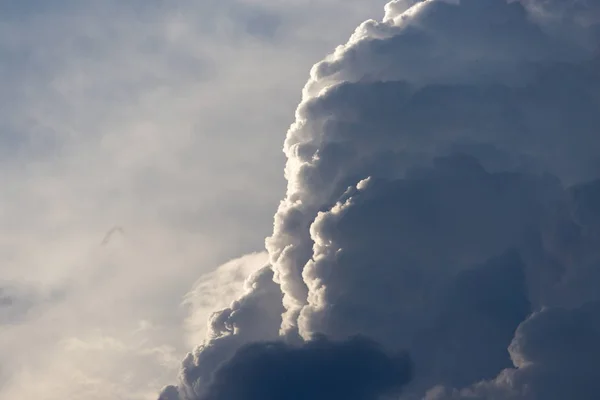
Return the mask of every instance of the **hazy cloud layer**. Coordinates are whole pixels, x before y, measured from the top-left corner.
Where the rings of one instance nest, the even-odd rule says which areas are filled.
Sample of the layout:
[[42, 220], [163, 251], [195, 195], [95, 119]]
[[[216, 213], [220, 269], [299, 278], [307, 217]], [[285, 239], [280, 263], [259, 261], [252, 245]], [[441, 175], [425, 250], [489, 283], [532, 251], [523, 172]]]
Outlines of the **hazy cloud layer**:
[[[281, 326], [273, 327], [271, 298], [277, 298], [271, 280], [250, 279], [252, 289], [235, 303], [253, 318], [234, 318], [230, 308], [212, 317], [212, 331], [223, 335], [209, 338], [184, 360], [179, 386], [165, 389], [163, 399], [198, 400], [210, 392], [215, 378], [228, 399], [246, 399], [247, 393], [234, 391], [240, 375], [218, 371], [247, 371], [247, 343], [277, 338], [289, 344], [279, 346], [313, 346], [314, 335], [325, 334], [334, 344], [362, 334], [380, 344], [385, 352], [409, 351], [415, 370], [400, 399], [482, 398], [499, 399], [594, 398], [600, 377], [595, 366], [595, 345], [600, 335], [594, 319], [600, 281], [600, 231], [599, 214], [600, 142], [598, 135], [600, 100], [598, 1], [574, 1], [567, 7], [559, 1], [451, 0], [397, 1], [387, 4], [383, 20], [361, 23], [348, 42], [314, 67], [285, 142], [287, 192], [274, 218], [274, 234], [266, 242], [274, 277], [283, 296]], [[253, 398], [268, 398], [278, 385], [262, 383], [273, 368], [260, 357], [252, 358], [253, 375], [244, 375], [244, 386], [258, 390]], [[326, 383], [333, 379], [324, 365], [317, 373]], [[294, 371], [300, 380], [316, 372]], [[383, 393], [371, 392], [364, 398], [379, 399]], [[281, 352], [290, 363], [295, 356]]]
[[[247, 278], [203, 277], [228, 292], [214, 304], [204, 304], [199, 296], [185, 297], [199, 277], [230, 259], [261, 248], [272, 227], [272, 216], [284, 188], [281, 134], [290, 124], [308, 69], [360, 21], [383, 3], [366, 5], [361, 1], [331, 1], [316, 5], [304, 0], [286, 2], [270, 1], [104, 1], [37, 1], [0, 3], [0, 182], [0, 399], [105, 399], [148, 400], [166, 383], [176, 379], [179, 365], [191, 345], [204, 336], [209, 323], [197, 320], [231, 304], [231, 314], [244, 318], [230, 302], [244, 292], [242, 281]], [[274, 316], [281, 314], [280, 289], [264, 274], [275, 294]], [[182, 302], [192, 301], [191, 317]], [[342, 10], [344, 19], [332, 18]]]

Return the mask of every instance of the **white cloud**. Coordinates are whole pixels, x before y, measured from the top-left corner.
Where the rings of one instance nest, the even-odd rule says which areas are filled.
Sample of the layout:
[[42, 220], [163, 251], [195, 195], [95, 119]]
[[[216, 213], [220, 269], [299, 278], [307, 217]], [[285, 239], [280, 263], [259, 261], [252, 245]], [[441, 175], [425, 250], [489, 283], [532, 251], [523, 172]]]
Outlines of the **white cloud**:
[[188, 344], [194, 346], [209, 334], [208, 325], [211, 315], [217, 310], [221, 310], [230, 306], [232, 302], [241, 297], [249, 288], [244, 286], [248, 277], [267, 265], [268, 257], [266, 252], [260, 253], [252, 253], [230, 261], [220, 266], [215, 270], [204, 275], [195, 284], [191, 291], [185, 296], [184, 303], [188, 310], [189, 315], [185, 322], [189, 337]]

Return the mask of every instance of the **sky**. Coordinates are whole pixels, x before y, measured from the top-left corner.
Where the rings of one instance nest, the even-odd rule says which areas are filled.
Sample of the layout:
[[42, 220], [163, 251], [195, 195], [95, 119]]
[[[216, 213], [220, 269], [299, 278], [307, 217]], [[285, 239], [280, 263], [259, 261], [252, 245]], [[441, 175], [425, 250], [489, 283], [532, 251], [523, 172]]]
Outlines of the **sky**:
[[595, 400], [600, 389], [600, 292], [600, 138], [600, 2], [596, 0], [497, 0], [291, 1], [56, 1], [0, 5], [0, 157], [3, 191], [0, 201], [0, 399], [307, 400]]
[[[218, 292], [204, 300], [188, 295], [195, 287], [195, 282], [229, 260], [264, 249], [264, 238], [272, 232], [272, 216], [285, 189], [282, 145], [310, 67], [353, 30], [355, 25], [372, 14], [381, 15], [383, 2], [294, 1], [284, 4], [274, 1], [108, 1], [35, 0], [23, 2], [0, 1], [0, 171], [3, 190], [0, 199], [0, 399], [154, 399], [162, 386], [176, 379], [179, 364], [188, 350], [205, 336], [207, 314], [229, 303], [241, 288], [224, 281], [221, 289], [231, 286], [231, 293]], [[242, 282], [246, 272], [231, 272]]]

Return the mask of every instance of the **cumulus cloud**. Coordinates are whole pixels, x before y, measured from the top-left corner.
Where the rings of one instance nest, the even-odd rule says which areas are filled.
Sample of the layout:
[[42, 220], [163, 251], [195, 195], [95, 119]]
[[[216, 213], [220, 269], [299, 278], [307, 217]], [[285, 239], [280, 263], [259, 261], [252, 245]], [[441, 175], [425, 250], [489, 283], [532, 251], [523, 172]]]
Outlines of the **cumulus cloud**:
[[[266, 240], [270, 267], [237, 302], [253, 318], [237, 318], [230, 308], [214, 315], [212, 336], [184, 360], [177, 396], [185, 400], [196, 400], [211, 392], [215, 378], [228, 399], [246, 399], [247, 393], [236, 391], [234, 381], [242, 375], [257, 396], [269, 398], [278, 385], [264, 383], [259, 367], [256, 374], [246, 375], [245, 347], [250, 342], [273, 339], [273, 321], [277, 320], [282, 346], [311, 346], [315, 334], [324, 334], [333, 343], [344, 343], [350, 336], [365, 335], [392, 352], [407, 350], [415, 365], [401, 398], [486, 398], [491, 399], [592, 398], [599, 375], [584, 348], [594, 351], [600, 333], [591, 322], [600, 280], [599, 158], [600, 92], [598, 1], [574, 1], [567, 8], [557, 1], [459, 0], [394, 1], [387, 5], [383, 21], [368, 20], [359, 26], [346, 44], [314, 66], [285, 141], [287, 192], [275, 216], [273, 235]], [[581, 369], [568, 375], [581, 385], [557, 387], [557, 375], [580, 361]], [[280, 319], [269, 318], [268, 331], [260, 328], [272, 302], [285, 310]], [[575, 343], [577, 333], [586, 336], [573, 350], [557, 338]], [[329, 371], [324, 366], [316, 372], [325, 380]], [[293, 369], [301, 378], [314, 373]], [[175, 388], [170, 386], [162, 396], [173, 396]], [[251, 361], [263, 366], [259, 356]], [[549, 336], [537, 345], [545, 331]]]
[[[340, 398], [362, 400], [375, 399], [382, 395], [399, 394], [401, 389], [410, 379], [412, 364], [405, 353], [388, 354], [375, 343], [363, 338], [352, 338], [343, 342], [331, 342], [323, 337], [317, 337], [298, 346], [289, 345], [282, 342], [260, 342], [246, 345], [239, 349], [232, 358], [218, 367], [209, 381], [191, 397], [187, 393], [183, 398], [214, 400], [235, 399], [246, 400], [259, 399], [272, 400], [284, 398], [297, 400]], [[160, 399], [167, 400], [178, 398], [174, 387], [168, 387], [162, 393]]]

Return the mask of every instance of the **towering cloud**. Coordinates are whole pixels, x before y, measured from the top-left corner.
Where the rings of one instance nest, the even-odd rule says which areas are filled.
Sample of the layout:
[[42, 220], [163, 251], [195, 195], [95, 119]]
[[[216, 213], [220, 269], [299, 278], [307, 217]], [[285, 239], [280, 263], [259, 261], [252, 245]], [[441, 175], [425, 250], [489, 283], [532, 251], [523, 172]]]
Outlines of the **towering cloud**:
[[[249, 291], [229, 308], [212, 316], [210, 338], [184, 361], [179, 387], [168, 387], [161, 396], [165, 400], [286, 398], [285, 391], [299, 393], [297, 399], [324, 398], [376, 399], [405, 384], [402, 398], [593, 399], [600, 376], [595, 362], [600, 331], [595, 320], [600, 280], [600, 61], [600, 1], [504, 0], [396, 0], [387, 5], [384, 20], [363, 22], [345, 45], [314, 67], [285, 142], [287, 193], [275, 216], [273, 235], [266, 242], [271, 265], [248, 279]], [[407, 350], [414, 366], [411, 374], [400, 372], [388, 355]], [[352, 350], [358, 342], [347, 340], [358, 335], [365, 336], [382, 347]], [[337, 365], [345, 365], [347, 380], [330, 371]], [[362, 366], [374, 361], [377, 378], [352, 362]], [[572, 384], [559, 385], [560, 375], [571, 379]], [[330, 339], [312, 339], [321, 333]], [[282, 309], [281, 319], [272, 316]]]

